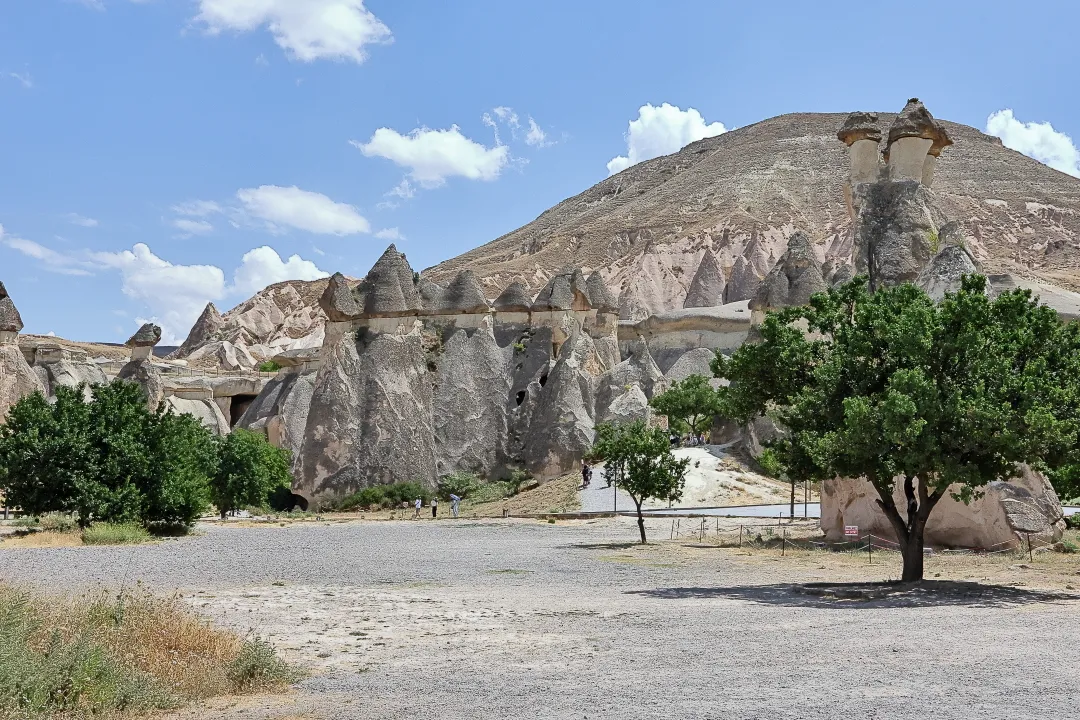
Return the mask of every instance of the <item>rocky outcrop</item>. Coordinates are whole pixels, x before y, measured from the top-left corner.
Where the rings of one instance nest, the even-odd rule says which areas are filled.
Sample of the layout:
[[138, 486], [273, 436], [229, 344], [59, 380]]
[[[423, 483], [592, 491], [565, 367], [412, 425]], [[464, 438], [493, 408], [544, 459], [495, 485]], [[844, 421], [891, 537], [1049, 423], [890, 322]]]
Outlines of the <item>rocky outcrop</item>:
[[[1064, 531], [1063, 515], [1059, 500], [1050, 484], [1042, 474], [1024, 466], [1017, 477], [1007, 481], [993, 481], [983, 488], [983, 496], [967, 505], [946, 495], [934, 509], [928, 520], [925, 537], [928, 544], [938, 546], [1000, 550], [1026, 543], [1029, 535], [1036, 543], [1057, 542]], [[878, 494], [868, 481], [837, 478], [823, 482], [821, 493], [821, 527], [830, 541], [844, 540], [844, 525], [858, 525], [861, 534], [872, 533], [880, 537], [895, 540], [895, 531], [877, 504]], [[894, 498], [903, 517], [905, 511], [901, 484], [897, 483]]]
[[259, 364], [256, 358], [242, 345], [235, 345], [227, 340], [218, 340], [201, 346], [187, 358], [190, 361], [197, 364], [204, 364], [230, 371], [241, 370], [252, 370]]
[[174, 354], [179, 358], [186, 358], [202, 346], [217, 339], [223, 331], [225, 322], [215, 305], [211, 301], [206, 306], [189, 332], [188, 336]]
[[938, 301], [942, 300], [946, 293], [956, 292], [960, 289], [963, 276], [977, 273], [977, 269], [973, 260], [967, 250], [959, 246], [948, 246], [941, 250], [922, 271], [916, 280], [916, 284], [928, 294], [933, 300]]
[[507, 313], [529, 313], [532, 308], [531, 298], [525, 285], [519, 281], [514, 281], [494, 300], [493, 307], [496, 312]]
[[751, 314], [745, 301], [717, 307], [681, 309], [651, 316], [637, 323], [619, 323], [618, 335], [620, 347], [623, 357], [632, 354], [639, 337], [644, 339], [654, 360], [661, 371], [666, 372], [687, 352], [701, 348], [731, 352], [746, 340], [751, 328]]
[[360, 310], [358, 317], [394, 317], [419, 313], [422, 307], [421, 299], [416, 287], [413, 272], [405, 256], [397, 250], [395, 245], [390, 245], [359, 285], [352, 293]]
[[489, 321], [477, 330], [458, 329], [445, 339], [441, 356], [437, 357], [436, 385], [434, 393], [433, 420], [437, 475], [442, 476], [457, 472], [468, 472], [484, 477], [498, 476], [508, 463], [509, 417], [507, 403], [512, 380], [510, 363], [514, 352], [513, 348], [499, 348]]
[[822, 274], [822, 264], [815, 254], [813, 246], [808, 237], [802, 232], [795, 232], [789, 240], [786, 251], [766, 277], [749, 305], [751, 310], [764, 310], [783, 307], [805, 305], [813, 294], [826, 290], [828, 286]]
[[272, 444], [290, 451], [293, 471], [297, 471], [309, 411], [313, 397], [317, 370], [310, 365], [317, 361], [317, 354], [309, 350], [293, 350], [278, 355], [273, 359], [284, 368], [274, 378], [270, 379], [237, 421], [234, 426], [256, 432], [263, 432]]
[[726, 282], [724, 274], [715, 255], [706, 250], [699, 264], [689, 288], [683, 304], [683, 308], [698, 307], [706, 307], [723, 305]]
[[9, 340], [13, 339], [8, 334], [12, 334], [17, 335], [24, 327], [20, 313], [15, 306], [2, 282], [0, 282], [0, 333], [5, 333], [0, 339]]
[[715, 352], [706, 346], [686, 351], [664, 375], [665, 380], [669, 383], [679, 382], [686, 379], [692, 375], [700, 375], [712, 379], [713, 375], [711, 368], [711, 364], [715, 356]]
[[629, 356], [617, 365], [601, 375], [595, 382], [596, 416], [602, 420], [607, 419], [611, 408], [621, 396], [628, 392], [634, 387], [638, 387], [648, 400], [657, 392], [662, 391], [664, 376], [651, 355], [648, 345], [644, 338], [639, 338], [631, 344]]
[[725, 286], [725, 304], [729, 304], [752, 299], [757, 293], [762, 281], [761, 276], [757, 275], [755, 268], [741, 255], [736, 260], [732, 270], [730, 281]]
[[23, 397], [36, 391], [44, 394], [45, 390], [39, 378], [30, 367], [18, 345], [18, 335], [24, 326], [21, 317], [2, 282], [0, 282], [0, 424], [4, 421], [11, 407]]
[[615, 399], [607, 409], [605, 414], [600, 420], [616, 424], [623, 424], [640, 420], [649, 422], [652, 416], [648, 399], [639, 385], [632, 385], [628, 390]]

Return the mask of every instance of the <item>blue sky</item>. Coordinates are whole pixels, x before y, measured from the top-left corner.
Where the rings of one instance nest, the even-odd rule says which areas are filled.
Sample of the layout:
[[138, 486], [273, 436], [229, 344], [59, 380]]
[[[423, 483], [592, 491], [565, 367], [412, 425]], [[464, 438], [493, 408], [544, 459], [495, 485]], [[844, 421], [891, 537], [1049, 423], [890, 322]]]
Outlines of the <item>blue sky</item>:
[[1078, 5], [1066, 2], [941, 2], [921, 12], [914, 6], [870, 3], [557, 1], [541, 3], [356, 0], [4, 0], [0, 15], [0, 272], [30, 331], [86, 340], [124, 341], [144, 318], [163, 324], [167, 342], [181, 339], [207, 300], [226, 310], [266, 283], [338, 271], [361, 276], [392, 238], [419, 269], [507, 233], [629, 163], [676, 149], [689, 141], [789, 111], [898, 110], [909, 96], [920, 96], [936, 116], [986, 129], [988, 120], [1007, 145], [1080, 176], [1080, 158], [1071, 137], [1080, 137]]

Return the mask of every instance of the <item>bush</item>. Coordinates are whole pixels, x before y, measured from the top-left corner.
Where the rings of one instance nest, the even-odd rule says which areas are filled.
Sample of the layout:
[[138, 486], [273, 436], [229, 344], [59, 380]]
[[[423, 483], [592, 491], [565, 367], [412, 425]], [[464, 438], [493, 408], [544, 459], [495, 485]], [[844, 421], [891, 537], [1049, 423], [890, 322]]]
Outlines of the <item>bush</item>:
[[383, 485], [377, 485], [363, 488], [331, 504], [327, 509], [342, 511], [350, 511], [359, 509], [376, 508], [386, 509], [399, 507], [404, 503], [411, 505], [419, 496], [425, 504], [429, 503], [432, 496], [431, 491], [421, 484], [413, 482], [405, 482]]
[[268, 360], [258, 365], [258, 370], [261, 372], [276, 372], [281, 369], [282, 366], [273, 360]]
[[158, 599], [148, 595], [101, 596], [76, 602], [32, 595], [0, 586], [0, 716], [23, 718], [126, 716], [175, 707], [182, 703], [230, 693], [277, 688], [297, 677], [265, 644], [211, 627], [179, 601]]
[[107, 523], [96, 523], [82, 531], [82, 542], [87, 545], [107, 545], [136, 544], [149, 541], [151, 537], [150, 533], [142, 526], [134, 523], [123, 523], [119, 524]]
[[218, 441], [219, 459], [217, 469], [210, 482], [212, 499], [223, 519], [227, 512], [246, 506], [266, 507], [271, 495], [275, 495], [289, 489], [291, 483], [289, 451], [270, 444], [264, 435], [242, 429], [237, 429]]
[[475, 493], [481, 486], [481, 481], [475, 474], [460, 472], [445, 477], [438, 483], [438, 496], [444, 499], [449, 499], [450, 494], [454, 494], [462, 498], [468, 497]]
[[1053, 546], [1055, 551], [1067, 554], [1075, 554], [1080, 552], [1080, 546], [1069, 540], [1061, 540]]
[[1071, 515], [1065, 517], [1066, 526], [1070, 529], [1080, 530], [1080, 513]]

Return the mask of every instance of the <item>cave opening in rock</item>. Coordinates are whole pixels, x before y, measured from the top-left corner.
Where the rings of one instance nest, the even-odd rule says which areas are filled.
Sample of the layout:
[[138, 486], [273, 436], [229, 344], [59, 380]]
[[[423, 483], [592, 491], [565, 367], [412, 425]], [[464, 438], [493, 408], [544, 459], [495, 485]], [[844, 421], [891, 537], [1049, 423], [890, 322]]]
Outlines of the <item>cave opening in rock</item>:
[[541, 387], [545, 386], [548, 378], [548, 376], [545, 372], [539, 379], [539, 383]]
[[258, 396], [251, 394], [239, 394], [231, 397], [229, 411], [230, 426], [235, 427], [237, 423], [247, 409], [256, 398]]
[[525, 398], [526, 394], [526, 390], [522, 390], [517, 392], [516, 397], [516, 405], [519, 406], [522, 404]]

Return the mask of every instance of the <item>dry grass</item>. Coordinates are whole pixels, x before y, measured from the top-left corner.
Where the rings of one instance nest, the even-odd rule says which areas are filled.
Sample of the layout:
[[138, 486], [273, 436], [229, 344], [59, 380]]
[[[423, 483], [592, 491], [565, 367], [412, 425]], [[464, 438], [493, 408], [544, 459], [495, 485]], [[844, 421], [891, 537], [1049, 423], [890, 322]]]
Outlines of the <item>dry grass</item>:
[[80, 533], [64, 532], [38, 531], [40, 532], [22, 532], [7, 534], [0, 537], [0, 550], [22, 548], [53, 548], [82, 546], [83, 542]]
[[284, 687], [294, 674], [266, 645], [211, 626], [175, 598], [158, 598], [144, 592], [117, 595], [101, 594], [70, 598], [44, 597], [0, 586], [0, 718], [128, 716], [211, 697]]
[[[573, 512], [581, 509], [578, 491], [580, 484], [580, 476], [575, 473], [549, 481], [533, 489], [525, 491], [505, 499], [483, 503], [474, 503], [465, 498], [461, 504], [461, 517], [502, 517], [504, 508], [511, 514], [530, 514], [556, 512]], [[449, 512], [449, 503], [444, 510]]]

